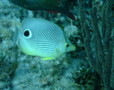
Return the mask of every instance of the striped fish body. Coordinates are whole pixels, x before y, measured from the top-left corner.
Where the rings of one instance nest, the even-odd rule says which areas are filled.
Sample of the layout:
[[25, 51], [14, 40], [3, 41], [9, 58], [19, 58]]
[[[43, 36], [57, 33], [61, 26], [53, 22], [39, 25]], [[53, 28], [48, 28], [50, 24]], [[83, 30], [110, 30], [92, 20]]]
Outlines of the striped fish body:
[[68, 44], [65, 38], [64, 33], [60, 27], [53, 23], [49, 21], [42, 19], [30, 18], [25, 19], [22, 23], [22, 30], [19, 31], [18, 36], [18, 40], [17, 38], [18, 45], [21, 51], [28, 55], [37, 56], [41, 57], [43, 60], [54, 59], [60, 56], [66, 52], [67, 46]]

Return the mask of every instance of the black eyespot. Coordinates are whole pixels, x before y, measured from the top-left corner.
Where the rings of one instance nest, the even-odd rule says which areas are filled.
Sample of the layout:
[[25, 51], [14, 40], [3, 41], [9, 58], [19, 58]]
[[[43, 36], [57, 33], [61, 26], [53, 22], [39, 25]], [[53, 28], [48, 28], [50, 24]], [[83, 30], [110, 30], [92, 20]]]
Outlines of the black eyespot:
[[27, 29], [24, 33], [24, 36], [29, 37], [30, 33]]
[[69, 47], [69, 44], [67, 44], [66, 47]]

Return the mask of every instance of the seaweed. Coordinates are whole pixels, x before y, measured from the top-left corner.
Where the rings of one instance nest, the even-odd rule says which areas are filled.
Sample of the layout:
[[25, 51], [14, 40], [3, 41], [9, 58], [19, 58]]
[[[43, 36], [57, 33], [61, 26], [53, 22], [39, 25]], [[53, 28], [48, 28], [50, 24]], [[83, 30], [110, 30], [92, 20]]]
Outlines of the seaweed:
[[[86, 53], [89, 61], [90, 61], [91, 66], [95, 69], [100, 76], [103, 81], [105, 89], [108, 90], [112, 90], [112, 87], [114, 90], [114, 70], [113, 72], [114, 65], [113, 67], [114, 59], [114, 55], [113, 57], [114, 49], [114, 30], [113, 25], [112, 8], [112, 4], [113, 0], [106, 0], [103, 2], [101, 10], [97, 10], [99, 9], [98, 5], [92, 5], [92, 7], [89, 13], [90, 15], [90, 19], [89, 21], [85, 15], [84, 4], [84, 0], [79, 0], [79, 5], [80, 15], [81, 19], [80, 19], [82, 35], [83, 37], [85, 48]], [[90, 27], [92, 27], [92, 36], [90, 32], [90, 31]], [[92, 46], [93, 43], [94, 47], [90, 47]]]

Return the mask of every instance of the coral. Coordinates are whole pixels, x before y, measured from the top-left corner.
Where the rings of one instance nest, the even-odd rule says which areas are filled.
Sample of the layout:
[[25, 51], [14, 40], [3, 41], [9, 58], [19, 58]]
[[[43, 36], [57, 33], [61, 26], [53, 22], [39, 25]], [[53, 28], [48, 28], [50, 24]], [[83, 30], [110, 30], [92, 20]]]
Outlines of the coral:
[[[85, 13], [84, 1], [82, 0], [80, 0], [79, 3], [80, 9], [79, 7], [80, 11], [81, 21], [80, 19], [81, 25], [81, 29], [83, 37], [86, 53], [90, 62], [92, 66], [97, 72], [100, 76], [103, 81], [105, 89], [108, 90], [112, 90], [112, 87], [114, 90], [114, 79], [113, 75], [114, 75], [112, 69], [113, 71], [113, 61], [114, 63], [113, 53], [114, 43], [113, 45], [114, 39], [114, 32], [113, 25], [112, 8], [112, 4], [113, 0], [107, 0], [101, 3], [95, 2], [97, 3], [92, 5], [92, 9], [90, 11], [90, 19], [88, 19], [85, 15], [84, 17]], [[90, 33], [91, 29], [93, 34]], [[98, 8], [101, 7], [100, 9]], [[95, 47], [92, 47], [93, 46]]]

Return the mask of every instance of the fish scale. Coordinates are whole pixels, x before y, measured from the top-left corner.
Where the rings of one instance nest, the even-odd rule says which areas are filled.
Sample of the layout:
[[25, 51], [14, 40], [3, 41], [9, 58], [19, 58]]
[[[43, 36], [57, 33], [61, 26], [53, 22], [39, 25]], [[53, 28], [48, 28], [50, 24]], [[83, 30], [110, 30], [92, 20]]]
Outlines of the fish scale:
[[[41, 50], [45, 51], [44, 50], [47, 50], [49, 52], [50, 51], [51, 52], [55, 45], [52, 44], [58, 41], [58, 40], [55, 36], [57, 36], [57, 33], [55, 33], [57, 31], [53, 29], [53, 30], [51, 30], [52, 28], [48, 28], [47, 30], [46, 27], [42, 25], [43, 28], [43, 30], [42, 30], [43, 32], [41, 32], [39, 34], [37, 33], [37, 35], [36, 36], [40, 35], [39, 37], [40, 37], [41, 42], [44, 39], [45, 41], [41, 43], [37, 43], [40, 49], [41, 48]], [[51, 27], [51, 26], [47, 24], [48, 27]], [[48, 44], [51, 44], [49, 47]], [[49, 40], [46, 42], [46, 40]], [[46, 32], [45, 34], [44, 32]], [[52, 33], [52, 34], [51, 34]], [[37, 37], [38, 38], [38, 37]], [[38, 39], [37, 39], [38, 40]]]

